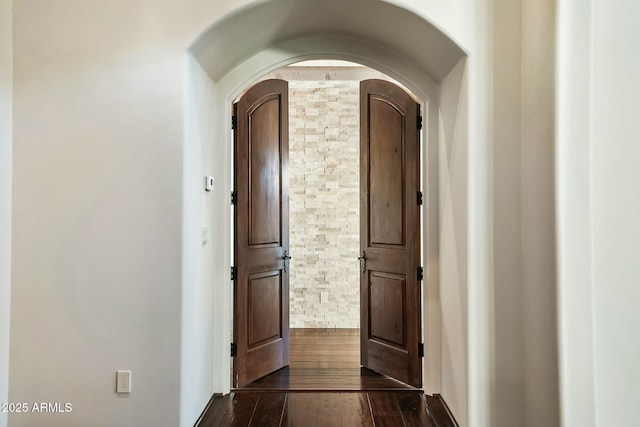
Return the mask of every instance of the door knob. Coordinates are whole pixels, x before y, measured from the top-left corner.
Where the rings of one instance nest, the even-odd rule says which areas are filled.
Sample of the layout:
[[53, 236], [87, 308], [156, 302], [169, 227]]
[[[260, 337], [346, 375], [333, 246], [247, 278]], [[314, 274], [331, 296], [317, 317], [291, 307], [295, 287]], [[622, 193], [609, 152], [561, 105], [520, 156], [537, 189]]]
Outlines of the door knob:
[[289, 255], [287, 250], [285, 250], [284, 252], [283, 261], [284, 259], [284, 264], [283, 266], [284, 272], [288, 272], [289, 264], [289, 260], [293, 258], [290, 256]]
[[362, 251], [362, 255], [358, 257], [358, 259], [360, 262], [360, 267], [363, 274], [366, 270], [366, 255], [365, 251]]

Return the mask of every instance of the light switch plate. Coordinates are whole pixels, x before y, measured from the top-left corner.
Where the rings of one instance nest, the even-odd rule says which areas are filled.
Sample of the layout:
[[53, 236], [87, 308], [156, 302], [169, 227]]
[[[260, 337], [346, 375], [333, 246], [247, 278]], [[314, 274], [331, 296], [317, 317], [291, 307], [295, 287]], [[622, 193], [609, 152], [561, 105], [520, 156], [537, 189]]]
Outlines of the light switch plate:
[[209, 192], [214, 190], [214, 179], [212, 176], [208, 176], [206, 177], [205, 178], [205, 190]]
[[203, 226], [201, 229], [201, 236], [202, 246], [204, 246], [208, 243], [208, 239], [207, 234], [208, 234], [208, 230], [206, 226]]

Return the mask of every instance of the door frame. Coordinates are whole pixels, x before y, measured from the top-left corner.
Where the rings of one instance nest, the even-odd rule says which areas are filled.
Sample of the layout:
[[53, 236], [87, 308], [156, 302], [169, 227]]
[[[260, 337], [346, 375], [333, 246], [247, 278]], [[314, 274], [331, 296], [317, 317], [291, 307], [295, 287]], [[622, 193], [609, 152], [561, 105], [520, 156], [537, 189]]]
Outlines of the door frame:
[[[421, 99], [424, 122], [421, 138], [423, 143], [421, 188], [426, 197], [422, 217], [423, 264], [425, 268], [425, 279], [423, 287], [423, 331], [425, 346], [425, 357], [423, 361], [423, 381], [425, 393], [441, 393], [441, 331], [439, 247], [440, 243], [440, 188], [439, 179], [440, 111], [439, 106], [440, 88], [424, 69], [411, 60], [383, 47], [350, 37], [321, 34], [275, 44], [242, 62], [223, 76], [214, 81], [193, 58], [190, 72], [203, 88], [190, 92], [195, 111], [202, 110], [202, 117], [196, 116], [192, 119], [206, 131], [204, 136], [198, 134], [197, 142], [207, 138], [215, 142], [212, 150], [206, 143], [200, 142], [196, 146], [197, 152], [184, 153], [186, 165], [193, 156], [215, 156], [226, 161], [217, 163], [216, 190], [213, 203], [225, 208], [215, 210], [215, 220], [223, 226], [216, 229], [219, 236], [216, 240], [217, 256], [211, 268], [215, 289], [212, 305], [212, 319], [214, 392], [227, 394], [231, 388], [230, 375], [220, 374], [231, 370], [229, 347], [232, 322], [230, 272], [233, 251], [231, 222], [232, 214], [229, 196], [233, 186], [231, 112], [231, 104], [250, 84], [266, 74], [288, 64], [309, 59], [339, 59], [357, 62], [384, 73], [398, 81]], [[194, 228], [189, 238], [198, 240], [199, 228]], [[201, 178], [195, 174], [190, 182], [195, 185]], [[207, 110], [215, 117], [212, 121], [207, 114]]]
[[[420, 212], [418, 226], [420, 233], [419, 265], [424, 268], [425, 264], [425, 255], [423, 250], [424, 236], [424, 215], [425, 205], [423, 202], [418, 208]], [[383, 79], [407, 94], [419, 107], [419, 115], [426, 121], [424, 108], [425, 103], [413, 93], [397, 82]], [[236, 281], [232, 288], [232, 298], [231, 309], [232, 317], [231, 322], [232, 326], [231, 337], [237, 337], [237, 331], [234, 329], [238, 323], [235, 312], [233, 310], [237, 304], [233, 291], [237, 288], [238, 273], [236, 273]], [[251, 83], [247, 87], [242, 89], [240, 95], [232, 102], [231, 107], [232, 115], [237, 115], [236, 106], [249, 90], [260, 83], [266, 81], [262, 79]], [[420, 335], [417, 339], [418, 343], [425, 343], [424, 316], [425, 309], [423, 302], [420, 305], [420, 315], [422, 322], [419, 329]], [[234, 207], [234, 214], [231, 221], [232, 237], [232, 244], [237, 241], [236, 234], [237, 226], [235, 209], [239, 209], [237, 203]], [[425, 148], [423, 146], [423, 134], [426, 127], [423, 125], [418, 133], [418, 152], [422, 155]], [[419, 163], [419, 178], [418, 191], [424, 192], [422, 187], [423, 185], [424, 168], [422, 160]], [[232, 182], [238, 182], [235, 169], [236, 161], [235, 150], [231, 162]], [[235, 382], [234, 377], [238, 377], [236, 358], [232, 363], [232, 369], [231, 388], [235, 387]], [[358, 250], [354, 254], [354, 260], [356, 254], [359, 254], [362, 244], [361, 216], [358, 220], [359, 243]], [[420, 294], [424, 301], [425, 296], [426, 276], [424, 280], [417, 280], [420, 287]], [[356, 285], [359, 287], [359, 317], [362, 317], [362, 290], [360, 280]], [[422, 377], [420, 386], [412, 386], [417, 389], [424, 389], [424, 359], [421, 361], [422, 365]], [[239, 267], [235, 265], [236, 259], [236, 254], [235, 247], [232, 247], [232, 264], [237, 272]], [[362, 141], [358, 138], [358, 158], [361, 159]], [[362, 90], [362, 82], [369, 79], [352, 79], [359, 83], [358, 90]], [[358, 204], [361, 204], [362, 194], [362, 187], [360, 184], [358, 188], [359, 198]], [[233, 144], [239, 143], [234, 129], [233, 138]], [[291, 300], [288, 298], [288, 311], [290, 314], [291, 308]], [[235, 346], [239, 354], [241, 346], [235, 342]], [[287, 88], [290, 81], [283, 78], [278, 77], [278, 80], [282, 80], [287, 82]], [[290, 209], [286, 209], [289, 216], [286, 223], [289, 224], [290, 214]], [[291, 345], [290, 344], [287, 332], [287, 345]], [[358, 95], [359, 102], [362, 103], [362, 98]], [[359, 104], [358, 108], [359, 110], [363, 107]], [[362, 122], [358, 128], [362, 129]], [[289, 241], [290, 237], [288, 235], [286, 241]], [[233, 191], [239, 191], [236, 187]], [[290, 282], [287, 288], [291, 288]], [[359, 329], [363, 328], [361, 323]], [[231, 116], [228, 121], [231, 122]], [[287, 249], [289, 248], [289, 244], [287, 244]], [[287, 148], [290, 149], [289, 143]], [[237, 150], [237, 146], [233, 147]], [[290, 230], [290, 226], [286, 228]], [[239, 121], [239, 118], [234, 119]], [[289, 118], [286, 122], [289, 123]], [[360, 344], [362, 347], [362, 340]]]
[[[226, 121], [230, 121], [232, 104], [239, 96], [263, 76], [288, 64], [308, 59], [342, 59], [360, 63], [388, 75], [396, 80], [413, 94], [420, 102], [424, 125], [420, 134], [421, 153], [420, 172], [420, 187], [426, 196], [421, 215], [421, 263], [425, 269], [425, 277], [422, 287], [422, 332], [425, 345], [425, 356], [423, 360], [423, 389], [429, 393], [440, 393], [440, 330], [439, 271], [437, 271], [439, 255], [439, 196], [438, 139], [439, 135], [438, 110], [438, 87], [427, 77], [420, 75], [423, 86], [416, 86], [393, 71], [366, 57], [351, 55], [309, 54], [286, 59], [272, 64], [261, 72], [253, 75], [253, 80], [246, 79], [232, 91], [224, 110], [229, 112]], [[233, 225], [229, 233], [231, 241], [227, 251], [233, 264]], [[230, 183], [233, 182], [233, 151], [228, 157]], [[232, 294], [226, 311], [228, 319], [233, 319]], [[246, 63], [254, 63], [248, 66], [255, 70], [255, 61], [262, 58], [253, 58]], [[233, 134], [228, 126], [227, 140], [232, 140]], [[225, 332], [225, 336], [232, 336], [232, 325]], [[230, 377], [227, 377], [227, 388], [231, 385]], [[224, 348], [228, 356], [228, 343]]]

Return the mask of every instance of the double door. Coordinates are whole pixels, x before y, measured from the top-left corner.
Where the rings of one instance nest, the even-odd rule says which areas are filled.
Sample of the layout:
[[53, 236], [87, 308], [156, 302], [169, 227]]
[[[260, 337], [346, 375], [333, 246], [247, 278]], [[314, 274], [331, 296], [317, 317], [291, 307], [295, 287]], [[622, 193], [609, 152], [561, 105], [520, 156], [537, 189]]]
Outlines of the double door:
[[[419, 165], [419, 105], [401, 88], [383, 80], [365, 80], [360, 84], [360, 253], [361, 365], [417, 387], [421, 387], [422, 377], [419, 345], [421, 334]], [[289, 364], [289, 241], [288, 170], [288, 83], [281, 80], [266, 80], [250, 88], [234, 106], [235, 140], [235, 227], [234, 336], [237, 351], [234, 360], [234, 386], [241, 387]]]

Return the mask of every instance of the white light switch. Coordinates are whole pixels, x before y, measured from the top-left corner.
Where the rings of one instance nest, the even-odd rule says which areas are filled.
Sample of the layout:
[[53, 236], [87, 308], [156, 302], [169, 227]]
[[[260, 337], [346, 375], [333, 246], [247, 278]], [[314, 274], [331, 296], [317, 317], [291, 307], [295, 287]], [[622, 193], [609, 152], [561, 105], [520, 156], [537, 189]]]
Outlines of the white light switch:
[[205, 190], [209, 192], [214, 190], [214, 179], [212, 176], [208, 176], [206, 177], [205, 178]]
[[205, 246], [208, 242], [208, 236], [207, 238], [208, 231], [207, 227], [203, 226], [201, 229], [201, 234], [202, 246]]

